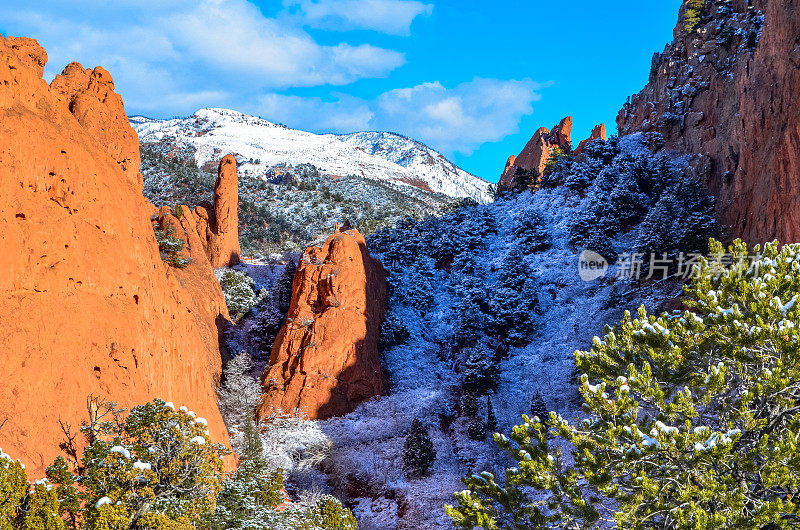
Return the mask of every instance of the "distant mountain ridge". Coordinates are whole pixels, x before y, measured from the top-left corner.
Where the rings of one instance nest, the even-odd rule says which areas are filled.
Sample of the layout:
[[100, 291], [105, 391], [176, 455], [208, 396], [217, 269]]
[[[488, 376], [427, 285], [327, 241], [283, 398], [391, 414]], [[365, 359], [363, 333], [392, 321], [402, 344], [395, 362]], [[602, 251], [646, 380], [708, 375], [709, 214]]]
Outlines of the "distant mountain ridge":
[[207, 108], [199, 110], [189, 117], [166, 120], [160, 120], [137, 116], [130, 117], [131, 124], [138, 134], [142, 145], [151, 144], [161, 145], [162, 149], [186, 158], [192, 157], [199, 167], [214, 165], [226, 154], [232, 153], [237, 157], [240, 172], [252, 176], [265, 175], [268, 169], [280, 164], [297, 165], [307, 163], [312, 164], [326, 174], [342, 177], [352, 175], [416, 188], [457, 198], [469, 197], [483, 203], [491, 201], [491, 184], [459, 168], [441, 154], [419, 142], [394, 133], [382, 132], [360, 132], [342, 135], [326, 134], [321, 135], [294, 129], [229, 109]]

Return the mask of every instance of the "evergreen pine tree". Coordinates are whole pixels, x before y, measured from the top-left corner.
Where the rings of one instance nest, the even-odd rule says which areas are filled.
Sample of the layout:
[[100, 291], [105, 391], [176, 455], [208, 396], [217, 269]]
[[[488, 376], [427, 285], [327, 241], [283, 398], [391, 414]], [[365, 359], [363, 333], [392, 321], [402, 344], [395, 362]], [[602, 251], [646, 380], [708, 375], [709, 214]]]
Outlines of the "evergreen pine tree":
[[487, 413], [486, 428], [488, 432], [493, 434], [497, 429], [497, 419], [494, 413], [491, 398], [487, 395]]
[[516, 167], [514, 171], [513, 180], [514, 185], [513, 186], [512, 191], [521, 192], [535, 188], [539, 184], [540, 177], [538, 169], [534, 169], [528, 170], [521, 167]]
[[482, 394], [495, 391], [499, 383], [500, 371], [493, 352], [483, 344], [481, 343], [470, 351], [463, 370], [463, 381], [464, 387], [467, 391]]
[[23, 522], [20, 528], [24, 530], [64, 530], [66, 525], [60, 514], [60, 506], [57, 491], [48, 484], [38, 480], [33, 486], [33, 490], [29, 493], [27, 503], [23, 510], [24, 514]]
[[461, 397], [461, 410], [464, 416], [473, 417], [477, 415], [479, 410], [479, 399], [480, 395], [474, 392], [468, 392], [470, 391], [464, 393]]
[[[82, 505], [80, 519], [87, 530], [114, 528], [141, 528], [185, 527], [198, 523], [212, 512], [222, 483], [224, 465], [221, 457], [229, 452], [223, 445], [211, 442], [205, 421], [184, 408], [179, 411], [174, 411], [174, 406], [159, 399], [135, 407], [124, 417], [116, 404], [91, 396], [87, 402], [89, 421], [83, 424], [81, 429], [86, 441], [86, 448], [79, 454], [71, 437], [64, 445], [74, 466], [74, 476], [65, 473], [64, 460], [59, 458], [47, 471], [48, 476], [60, 481], [53, 491], [66, 499], [79, 498]], [[59, 509], [46, 499], [44, 505]]]
[[687, 34], [694, 32], [700, 24], [702, 19], [702, 13], [705, 6], [705, 0], [688, 0], [684, 16], [684, 29]]
[[487, 432], [486, 426], [482, 419], [476, 416], [471, 418], [468, 423], [467, 429], [467, 433], [470, 439], [475, 440], [484, 440]]
[[526, 254], [546, 250], [551, 247], [550, 237], [546, 229], [546, 224], [544, 219], [537, 209], [529, 208], [520, 213], [513, 230], [516, 240], [516, 246]]
[[255, 422], [251, 416], [248, 416], [245, 421], [244, 430], [244, 434], [243, 449], [240, 457], [244, 460], [249, 460], [253, 461], [263, 459], [263, 444]]
[[535, 421], [537, 417], [541, 423], [545, 423], [549, 418], [549, 414], [547, 406], [539, 390], [537, 389], [531, 398], [530, 409], [531, 419]]
[[414, 418], [411, 427], [410, 431], [405, 440], [403, 452], [403, 461], [406, 472], [410, 478], [416, 478], [424, 476], [428, 474], [436, 457], [436, 452], [427, 430], [418, 418]]
[[491, 292], [492, 297], [489, 303], [490, 323], [489, 330], [492, 335], [502, 341], [517, 345], [523, 345], [529, 341], [535, 329], [535, 314], [538, 309], [538, 299], [534, 289], [534, 280], [532, 271], [525, 261], [525, 257], [519, 246], [513, 246], [505, 257], [498, 273], [497, 285]]

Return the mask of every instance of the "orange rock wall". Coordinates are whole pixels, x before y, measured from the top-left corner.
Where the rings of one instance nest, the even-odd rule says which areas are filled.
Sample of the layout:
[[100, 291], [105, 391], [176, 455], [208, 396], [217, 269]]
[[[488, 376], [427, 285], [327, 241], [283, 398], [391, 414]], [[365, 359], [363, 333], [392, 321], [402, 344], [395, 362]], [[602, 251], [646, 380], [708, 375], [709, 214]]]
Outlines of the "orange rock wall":
[[27, 464], [31, 476], [39, 476], [59, 453], [59, 419], [77, 426], [85, 416], [86, 395], [99, 394], [128, 407], [158, 397], [186, 406], [208, 419], [212, 437], [227, 444], [227, 436], [212, 389], [221, 372], [220, 327], [228, 317], [221, 290], [208, 264], [198, 260], [184, 270], [173, 269], [161, 260], [149, 218], [156, 210], [141, 194], [138, 157], [138, 139], [124, 118], [124, 108], [108, 73], [99, 68], [89, 72], [73, 62], [50, 86], [41, 78], [47, 55], [34, 40], [0, 37], [0, 270], [0, 323], [2, 327], [0, 370], [0, 421], [8, 419], [0, 433], [0, 448]]
[[[573, 122], [572, 118], [567, 116], [551, 130], [544, 128], [539, 128], [517, 157], [513, 155], [509, 157], [498, 184], [498, 190], [503, 191], [511, 190], [518, 187], [517, 177], [519, 170], [530, 171], [535, 171], [537, 176], [541, 176], [553, 152], [557, 148], [567, 153], [572, 152], [571, 134]], [[605, 125], [601, 124], [594, 128], [589, 138], [580, 142], [574, 154], [579, 154], [588, 142], [597, 138], [606, 139]]]
[[581, 141], [578, 146], [575, 150], [574, 153], [576, 156], [581, 154], [588, 143], [594, 140], [599, 139], [605, 141], [607, 140], [607, 135], [606, 128], [604, 124], [600, 124], [595, 126], [591, 132], [589, 137]]
[[[673, 42], [661, 53], [654, 56], [649, 82], [619, 113], [617, 123], [621, 134], [657, 131], [665, 137], [667, 147], [698, 155], [692, 164], [717, 200], [719, 218], [731, 228], [729, 234], [755, 243], [776, 238], [786, 242], [800, 241], [800, 201], [795, 199], [800, 191], [800, 42], [800, 0], [754, 0], [751, 7], [746, 0], [735, 0], [722, 10], [706, 13], [698, 30], [687, 35], [684, 29], [685, 4], [681, 8]], [[763, 28], [758, 24], [763, 14]]]
[[269, 365], [262, 376], [264, 395], [258, 414], [263, 417], [278, 408], [288, 412], [296, 408], [304, 410], [310, 417], [323, 419], [348, 413], [360, 403], [385, 391], [378, 347], [381, 321], [386, 310], [387, 296], [385, 272], [380, 262], [369, 255], [364, 238], [356, 229], [338, 229], [322, 247], [310, 247], [302, 256], [293, 281], [292, 298], [286, 322], [276, 338]]

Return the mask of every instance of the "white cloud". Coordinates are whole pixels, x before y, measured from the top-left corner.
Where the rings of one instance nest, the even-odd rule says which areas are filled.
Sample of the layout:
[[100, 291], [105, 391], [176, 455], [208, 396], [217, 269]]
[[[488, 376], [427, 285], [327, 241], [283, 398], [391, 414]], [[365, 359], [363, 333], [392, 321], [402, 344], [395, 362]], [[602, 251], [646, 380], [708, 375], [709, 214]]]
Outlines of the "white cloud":
[[326, 90], [323, 97], [300, 97], [289, 92], [294, 87], [345, 85], [360, 79], [383, 77], [406, 61], [403, 54], [369, 44], [341, 42], [319, 44], [302, 26], [371, 29], [393, 34], [407, 34], [412, 21], [431, 12], [432, 4], [409, 0], [284, 0], [281, 13], [268, 17], [246, 0], [121, 0], [117, 2], [94, 0], [41, 0], [34, 5], [23, 0], [0, 1], [0, 19], [6, 32], [38, 38], [50, 55], [46, 73], [51, 78], [73, 59], [87, 66], [102, 65], [112, 74], [129, 112], [165, 117], [188, 114], [203, 106], [223, 106], [257, 114], [274, 121], [312, 131], [351, 132], [357, 130], [391, 130], [416, 138], [449, 155], [459, 152], [467, 156], [483, 143], [499, 140], [518, 131], [520, 117], [530, 113], [541, 86], [528, 79], [518, 80], [476, 79], [448, 88], [437, 81], [393, 90], [365, 99]]
[[334, 94], [335, 100], [327, 101], [317, 97], [303, 97], [271, 93], [262, 97], [259, 103], [258, 113], [271, 121], [283, 123], [295, 128], [320, 132], [350, 132], [368, 129], [374, 115], [366, 101], [352, 96], [340, 94]]
[[176, 13], [163, 19], [163, 28], [170, 28], [174, 40], [179, 47], [188, 51], [190, 56], [210, 63], [220, 68], [248, 78], [258, 77], [264, 86], [277, 87], [292, 86], [343, 85], [365, 77], [382, 76], [406, 62], [403, 54], [369, 45], [353, 46], [345, 43], [332, 46], [319, 45], [306, 33], [274, 19], [263, 17], [257, 7], [242, 0], [205, 0], [189, 11]]
[[502, 80], [477, 78], [449, 89], [438, 82], [424, 83], [413, 87], [390, 90], [371, 101], [341, 94], [331, 101], [272, 93], [262, 98], [257, 112], [268, 120], [282, 122], [290, 127], [321, 132], [351, 132], [361, 130], [390, 130], [424, 142], [449, 156], [457, 152], [468, 155], [485, 142], [498, 141], [519, 131], [518, 125], [522, 117], [533, 112], [532, 103], [541, 99], [538, 90], [544, 86], [529, 80]]
[[395, 89], [382, 94], [374, 104], [375, 117], [371, 125], [377, 129], [392, 128], [411, 137], [421, 140], [449, 154], [457, 151], [467, 156], [483, 143], [501, 140], [508, 135], [518, 132], [519, 119], [533, 111], [532, 103], [541, 99], [538, 90], [544, 86], [527, 79], [519, 80], [476, 79], [448, 89], [438, 82], [421, 84], [411, 88]]
[[[367, 44], [342, 43], [329, 45], [319, 44], [290, 17], [265, 17], [257, 7], [246, 0], [176, 0], [161, 3], [154, 10], [154, 0], [139, 2], [128, 0], [111, 3], [94, 0], [76, 0], [77, 5], [56, 0], [44, 0], [35, 4], [18, 2], [16, 7], [0, 1], [0, 19], [11, 34], [36, 37], [49, 53], [48, 76], [58, 73], [69, 62], [75, 60], [87, 66], [103, 65], [111, 74], [125, 101], [138, 112], [149, 111], [171, 114], [192, 111], [189, 105], [198, 102], [202, 94], [214, 96], [206, 105], [217, 104], [227, 100], [232, 105], [243, 106], [255, 100], [259, 91], [306, 86], [345, 85], [363, 78], [383, 77], [406, 61], [403, 53]], [[186, 96], [185, 102], [179, 103], [182, 95]]]
[[428, 16], [432, 13], [433, 5], [414, 0], [285, 0], [284, 4], [288, 7], [295, 7], [306, 23], [313, 27], [331, 30], [342, 30], [365, 29], [396, 35], [409, 35], [412, 22], [419, 16]]

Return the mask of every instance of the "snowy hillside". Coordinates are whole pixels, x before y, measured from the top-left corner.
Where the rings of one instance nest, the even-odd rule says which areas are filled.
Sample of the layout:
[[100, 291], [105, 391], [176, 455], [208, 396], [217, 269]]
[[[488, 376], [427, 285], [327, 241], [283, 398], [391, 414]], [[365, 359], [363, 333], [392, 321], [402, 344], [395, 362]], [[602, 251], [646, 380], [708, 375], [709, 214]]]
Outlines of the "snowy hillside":
[[360, 132], [339, 136], [343, 142], [361, 149], [369, 154], [377, 156], [403, 167], [433, 190], [454, 197], [470, 196], [482, 203], [488, 200], [487, 192], [488, 186], [487, 182], [457, 167], [440, 153], [415, 140], [391, 132]]
[[320, 135], [293, 129], [235, 111], [224, 109], [201, 109], [188, 118], [159, 120], [136, 116], [130, 118], [131, 124], [137, 132], [142, 144], [158, 144], [183, 157], [192, 156], [199, 167], [210, 166], [227, 153], [235, 154], [240, 165], [240, 175], [264, 176], [270, 168], [282, 164], [294, 166], [301, 164], [312, 164], [328, 175], [340, 177], [352, 175], [440, 193], [456, 198], [470, 197], [480, 202], [488, 202], [491, 197], [489, 183], [458, 168], [438, 153], [420, 143], [392, 133], [358, 133], [350, 135]]
[[[654, 310], [681, 292], [682, 281], [677, 277], [639, 282], [626, 267], [624, 256], [701, 251], [714, 231], [711, 202], [698, 183], [682, 173], [686, 160], [653, 150], [658, 140], [641, 134], [590, 143], [580, 158], [565, 157], [544, 174], [539, 191], [505, 194], [489, 205], [464, 205], [441, 214], [376, 232], [368, 238], [369, 250], [386, 266], [391, 296], [381, 332], [382, 363], [390, 382], [390, 393], [366, 402], [346, 416], [311, 422], [329, 438], [332, 450], [318, 471], [287, 472], [288, 482], [298, 489], [318, 487], [341, 498], [354, 512], [362, 530], [453, 529], [443, 507], [463, 487], [462, 476], [486, 470], [501, 478], [511, 462], [492, 440], [492, 431], [509, 433], [525, 413], [533, 415], [534, 395], [540, 397], [544, 407], [570, 419], [581, 412], [573, 352], [589, 347], [605, 325], [619, 321], [625, 310], [634, 311], [642, 304]], [[436, 453], [429, 477], [408, 477], [403, 462], [405, 438], [415, 417], [426, 427]], [[265, 319], [252, 318], [228, 349], [251, 352], [262, 366], [269, 358], [271, 344], [257, 346], [264, 329], [278, 330], [279, 324], [269, 318], [277, 312], [266, 305], [259, 308]], [[608, 257], [609, 268], [598, 278], [582, 279], [578, 254], [586, 248]], [[275, 285], [256, 279], [257, 287], [279, 292]], [[676, 219], [693, 219], [689, 224], [674, 223]]]

